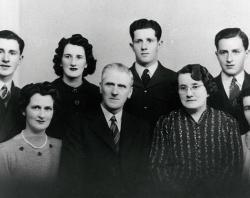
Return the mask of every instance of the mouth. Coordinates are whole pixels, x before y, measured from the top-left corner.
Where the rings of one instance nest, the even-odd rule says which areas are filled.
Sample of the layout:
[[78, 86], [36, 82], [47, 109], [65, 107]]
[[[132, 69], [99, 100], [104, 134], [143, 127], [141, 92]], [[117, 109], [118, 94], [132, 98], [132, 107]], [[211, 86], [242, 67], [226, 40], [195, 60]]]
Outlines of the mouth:
[[43, 120], [38, 120], [36, 121], [40, 124], [44, 124], [46, 122]]
[[231, 68], [235, 66], [232, 64], [228, 64], [225, 66]]
[[148, 56], [150, 54], [148, 53], [141, 53], [141, 56]]
[[9, 68], [11, 66], [2, 64], [1, 63], [0, 67], [7, 68]]
[[79, 69], [75, 68], [70, 68], [71, 71], [77, 71]]

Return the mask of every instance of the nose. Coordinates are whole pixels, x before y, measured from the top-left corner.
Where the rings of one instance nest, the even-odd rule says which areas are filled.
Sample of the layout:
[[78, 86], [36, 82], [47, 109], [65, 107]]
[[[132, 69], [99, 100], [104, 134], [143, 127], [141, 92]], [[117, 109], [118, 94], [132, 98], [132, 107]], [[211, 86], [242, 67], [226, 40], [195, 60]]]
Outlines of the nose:
[[187, 97], [192, 97], [193, 95], [193, 93], [190, 87], [188, 87], [187, 90], [186, 95], [187, 93]]
[[232, 62], [233, 58], [231, 53], [228, 53], [227, 58], [227, 62], [230, 62], [228, 63]]
[[2, 60], [4, 63], [8, 63], [9, 61], [9, 55], [6, 53], [5, 53]]
[[143, 50], [147, 49], [147, 45], [148, 47], [147, 42], [142, 42], [141, 47], [142, 51]]
[[38, 118], [44, 118], [45, 114], [45, 110], [41, 109], [39, 112], [38, 116], [40, 117]]
[[71, 66], [75, 66], [76, 64], [76, 58], [72, 58], [71, 62]]
[[112, 95], [117, 95], [118, 93], [118, 91], [117, 86], [114, 86], [112, 90]]

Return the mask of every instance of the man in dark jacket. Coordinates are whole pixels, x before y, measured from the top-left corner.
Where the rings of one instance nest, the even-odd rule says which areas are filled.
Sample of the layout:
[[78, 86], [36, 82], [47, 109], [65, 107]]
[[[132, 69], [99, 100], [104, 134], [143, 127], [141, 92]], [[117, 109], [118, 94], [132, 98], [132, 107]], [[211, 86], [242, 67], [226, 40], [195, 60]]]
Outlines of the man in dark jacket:
[[18, 133], [19, 133], [22, 128], [23, 122], [24, 121], [21, 114], [19, 110], [19, 95], [20, 89], [14, 85], [13, 81], [13, 77], [16, 70], [21, 61], [22, 61], [23, 57], [22, 53], [24, 48], [24, 42], [18, 35], [11, 31], [7, 30], [2, 30], [0, 33], [0, 142], [6, 141]]
[[131, 99], [128, 100], [125, 106], [126, 110], [131, 113], [146, 120], [150, 124], [151, 128], [154, 128], [155, 124], [159, 117], [163, 114], [167, 114], [178, 106], [178, 99], [177, 94], [175, 89], [176, 77], [176, 73], [173, 71], [163, 66], [158, 60], [158, 52], [163, 42], [161, 38], [162, 31], [160, 25], [156, 21], [144, 19], [140, 19], [133, 22], [130, 26], [130, 34], [132, 41], [130, 45], [135, 54], [136, 61], [131, 68], [130, 68], [134, 77], [133, 92]]

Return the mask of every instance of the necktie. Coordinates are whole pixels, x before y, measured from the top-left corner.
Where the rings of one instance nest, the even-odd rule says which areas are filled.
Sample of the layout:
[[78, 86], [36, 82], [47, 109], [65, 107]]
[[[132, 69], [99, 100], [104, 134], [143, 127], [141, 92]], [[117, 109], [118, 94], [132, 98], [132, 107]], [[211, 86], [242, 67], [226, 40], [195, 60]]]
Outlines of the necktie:
[[5, 100], [7, 98], [8, 92], [7, 86], [4, 84], [0, 91], [0, 96], [2, 100]]
[[150, 80], [150, 77], [148, 73], [150, 71], [147, 69], [146, 68], [143, 72], [143, 73], [141, 77], [142, 81], [145, 87], [147, 85]]
[[119, 141], [120, 135], [118, 127], [116, 123], [116, 119], [115, 116], [112, 116], [110, 120], [111, 122], [110, 128], [112, 132], [114, 140], [114, 142], [116, 146], [116, 150], [118, 153], [119, 149]]
[[237, 81], [235, 77], [234, 76], [230, 85], [229, 92], [229, 100], [230, 100], [232, 105], [234, 106], [237, 105], [238, 101], [237, 103], [237, 99], [240, 93], [240, 89], [238, 85], [237, 86]]

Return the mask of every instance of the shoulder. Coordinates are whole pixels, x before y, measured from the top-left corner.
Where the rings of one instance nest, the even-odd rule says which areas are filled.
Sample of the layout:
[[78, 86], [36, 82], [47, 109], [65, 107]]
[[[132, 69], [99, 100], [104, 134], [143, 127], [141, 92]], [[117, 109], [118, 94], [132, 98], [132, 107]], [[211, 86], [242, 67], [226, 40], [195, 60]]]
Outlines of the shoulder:
[[147, 122], [142, 119], [131, 114], [125, 111], [123, 111], [123, 114], [122, 119], [125, 123], [126, 121], [126, 124], [132, 125], [136, 127], [149, 128], [149, 126]]
[[0, 150], [5, 152], [12, 153], [16, 150], [16, 148], [21, 146], [22, 139], [21, 134], [19, 134], [10, 139], [0, 144]]
[[96, 85], [92, 83], [91, 83], [85, 79], [83, 81], [83, 87], [85, 87], [89, 92], [98, 93], [99, 93], [99, 87]]
[[214, 116], [218, 117], [218, 119], [217, 120], [222, 122], [223, 124], [223, 122], [238, 123], [236, 119], [237, 118], [235, 118], [230, 114], [224, 111], [216, 109], [212, 107], [209, 107], [210, 111], [213, 117]]
[[56, 138], [50, 137], [48, 137], [48, 139], [49, 143], [56, 147], [57, 148], [59, 148], [60, 149], [62, 145], [62, 140]]

